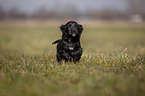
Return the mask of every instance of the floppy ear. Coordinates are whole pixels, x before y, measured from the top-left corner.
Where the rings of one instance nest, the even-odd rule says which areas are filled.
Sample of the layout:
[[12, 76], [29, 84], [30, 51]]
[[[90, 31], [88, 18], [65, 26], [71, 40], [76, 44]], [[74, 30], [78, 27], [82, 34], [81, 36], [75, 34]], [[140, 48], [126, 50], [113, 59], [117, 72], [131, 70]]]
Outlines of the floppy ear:
[[62, 25], [59, 27], [62, 32], [62, 33], [66, 32], [66, 25]]
[[83, 29], [82, 25], [79, 24], [78, 27], [78, 31], [81, 32], [83, 31]]
[[62, 39], [67, 39], [68, 35], [67, 37], [67, 34], [65, 34], [65, 31], [62, 36]]

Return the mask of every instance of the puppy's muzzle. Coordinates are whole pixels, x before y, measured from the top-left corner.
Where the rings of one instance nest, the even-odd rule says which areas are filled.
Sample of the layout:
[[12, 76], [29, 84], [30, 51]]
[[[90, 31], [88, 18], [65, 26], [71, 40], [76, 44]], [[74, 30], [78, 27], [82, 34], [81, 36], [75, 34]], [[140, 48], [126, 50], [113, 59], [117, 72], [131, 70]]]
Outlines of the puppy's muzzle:
[[77, 31], [76, 28], [71, 28], [71, 32], [73, 37], [77, 35]]

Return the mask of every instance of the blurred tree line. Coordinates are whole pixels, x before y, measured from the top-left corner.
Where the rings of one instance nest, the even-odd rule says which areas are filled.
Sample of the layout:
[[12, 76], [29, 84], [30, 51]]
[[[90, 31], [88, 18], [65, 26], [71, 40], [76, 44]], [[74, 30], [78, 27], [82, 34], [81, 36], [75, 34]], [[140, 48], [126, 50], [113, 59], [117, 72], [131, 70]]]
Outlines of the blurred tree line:
[[0, 20], [5, 20], [9, 19], [16, 20], [23, 19], [21, 20], [34, 19], [38, 19], [42, 20], [51, 19], [65, 19], [69, 18], [73, 19], [88, 20], [94, 19], [103, 20], [128, 20], [134, 16], [135, 17], [134, 15], [136, 15], [136, 17], [135, 19], [141, 18], [141, 20], [145, 20], [145, 0], [128, 0], [128, 9], [125, 11], [118, 11], [110, 9], [106, 9], [100, 10], [102, 11], [95, 9], [97, 10], [92, 10], [88, 8], [87, 12], [83, 13], [79, 12], [78, 11], [76, 7], [77, 6], [72, 6], [67, 9], [68, 8], [64, 8], [62, 12], [61, 12], [56, 9], [51, 10], [51, 11], [44, 7], [43, 6], [38, 9], [37, 11], [32, 14], [28, 14], [21, 12], [16, 8], [15, 7], [11, 8], [12, 9], [7, 12], [6, 13], [0, 5]]

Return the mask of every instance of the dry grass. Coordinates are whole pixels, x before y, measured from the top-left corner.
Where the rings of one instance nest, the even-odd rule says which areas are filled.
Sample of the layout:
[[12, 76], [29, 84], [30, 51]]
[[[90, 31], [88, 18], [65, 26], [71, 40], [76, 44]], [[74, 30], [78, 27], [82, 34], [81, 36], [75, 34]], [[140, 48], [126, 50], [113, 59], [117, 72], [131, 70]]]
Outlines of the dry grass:
[[82, 46], [84, 51], [81, 60], [77, 64], [72, 63], [68, 63], [62, 62], [62, 64], [58, 64], [55, 57], [56, 51], [56, 46], [50, 44], [55, 40], [61, 37], [61, 33], [58, 28], [59, 24], [54, 26], [52, 25], [31, 25], [33, 26], [25, 25], [1, 25], [0, 28], [0, 96], [58, 96], [56, 95], [65, 96], [79, 96], [91, 96], [95, 95], [106, 96], [144, 96], [145, 92], [144, 93], [145, 88], [144, 84], [145, 80], [145, 28], [141, 26], [137, 27], [132, 26], [132, 25], [124, 27], [113, 25], [113, 22], [112, 25], [107, 27], [107, 25], [103, 26], [103, 25], [98, 26], [97, 24], [92, 26], [86, 24], [81, 39]]

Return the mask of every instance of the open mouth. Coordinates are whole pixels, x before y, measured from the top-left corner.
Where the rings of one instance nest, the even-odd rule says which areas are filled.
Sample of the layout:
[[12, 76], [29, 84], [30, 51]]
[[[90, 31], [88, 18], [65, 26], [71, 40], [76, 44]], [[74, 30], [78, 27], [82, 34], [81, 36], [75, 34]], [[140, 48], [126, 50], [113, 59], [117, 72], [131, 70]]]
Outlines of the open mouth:
[[74, 48], [73, 47], [69, 47], [69, 50], [74, 50]]
[[76, 34], [72, 34], [73, 37], [77, 35]]

